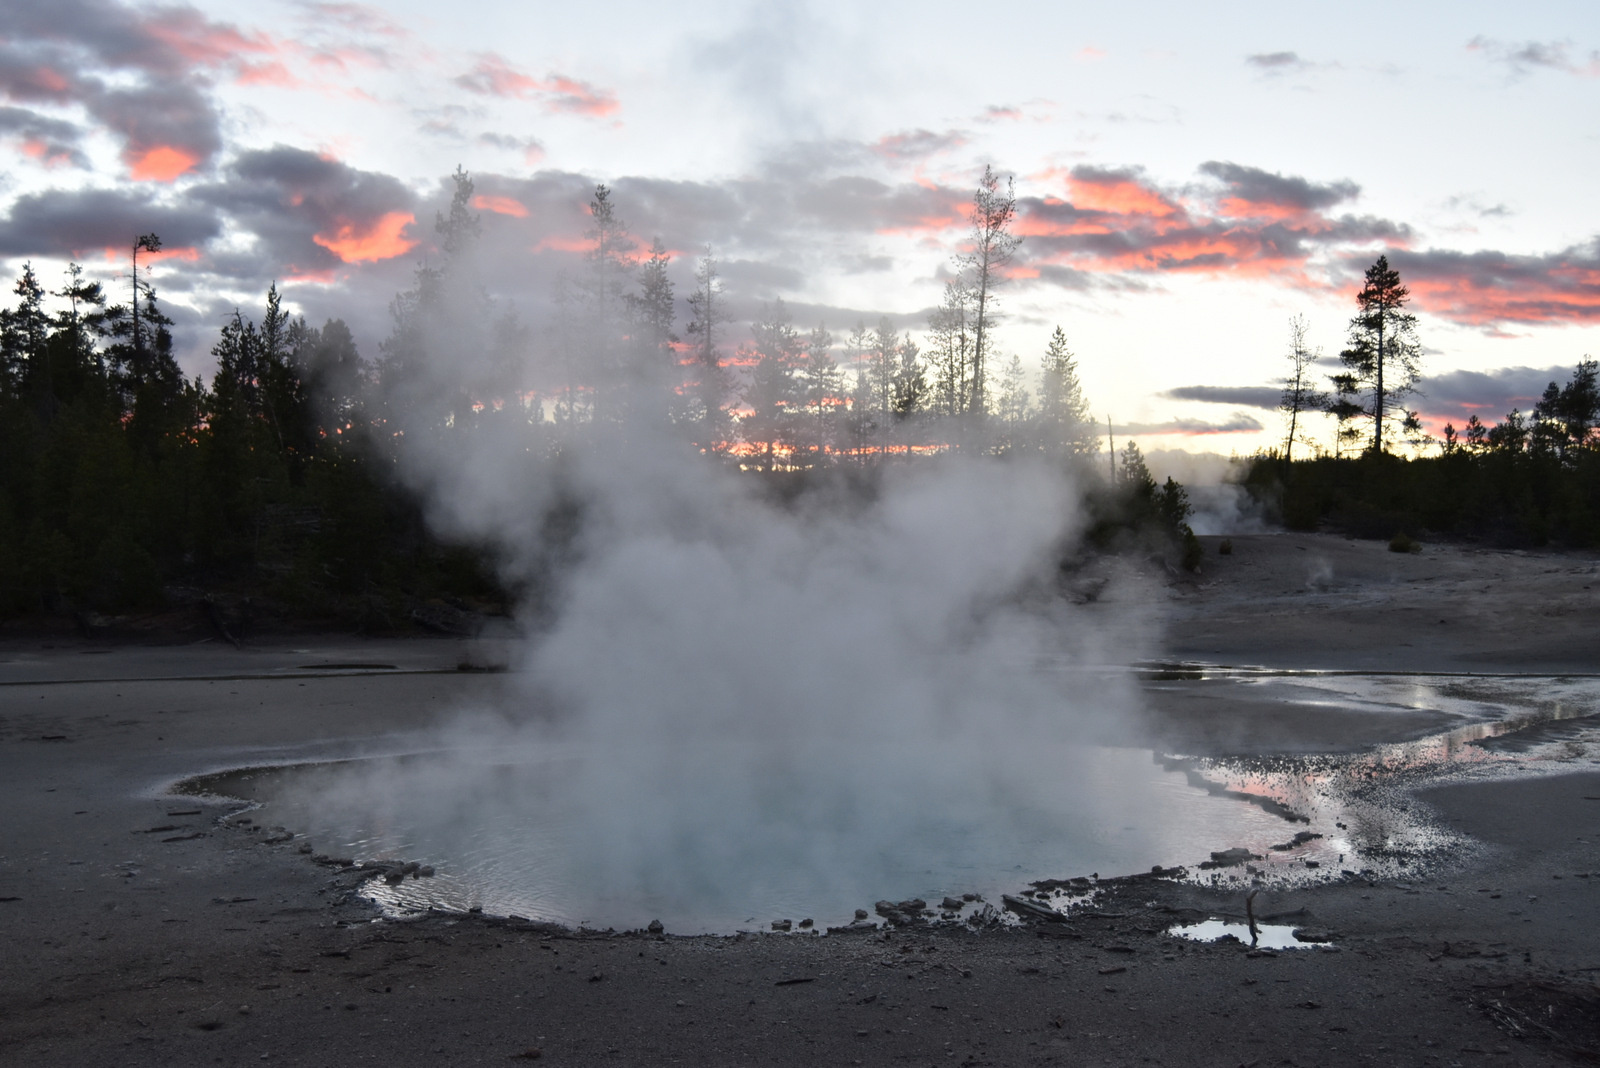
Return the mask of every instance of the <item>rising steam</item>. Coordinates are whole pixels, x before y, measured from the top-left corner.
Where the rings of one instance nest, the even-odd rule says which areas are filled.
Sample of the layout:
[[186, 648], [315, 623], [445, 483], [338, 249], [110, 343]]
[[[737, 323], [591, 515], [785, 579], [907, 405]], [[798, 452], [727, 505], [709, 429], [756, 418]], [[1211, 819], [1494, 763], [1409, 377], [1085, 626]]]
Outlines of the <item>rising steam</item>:
[[[1130, 804], [1091, 748], [1134, 703], [1126, 673], [1102, 670], [1142, 654], [1145, 629], [1133, 613], [1097, 606], [1092, 618], [1059, 595], [1059, 562], [1074, 550], [1084, 518], [1073, 470], [1059, 459], [948, 456], [879, 466], [869, 479], [816, 476], [806, 491], [778, 498], [767, 475], [743, 473], [705, 454], [668, 420], [596, 417], [565, 437], [535, 410], [532, 419], [489, 421], [469, 432], [411, 433], [398, 454], [402, 472], [423, 492], [437, 528], [494, 546], [507, 578], [538, 593], [503, 706], [459, 711], [437, 741], [454, 756], [343, 778], [322, 799], [373, 824], [404, 822], [409, 849], [435, 858], [466, 841], [490, 855], [534, 834], [552, 836], [536, 862], [551, 899], [529, 906], [555, 918], [638, 924], [655, 915], [716, 927], [786, 903], [804, 913], [928, 891], [927, 858], [971, 874], [971, 889], [1033, 862], [1042, 842], [1058, 857], [1097, 834], [1106, 809]], [[412, 395], [427, 396], [488, 373], [459, 339]], [[613, 384], [611, 412], [644, 412], [650, 405], [626, 401], [627, 382]]]

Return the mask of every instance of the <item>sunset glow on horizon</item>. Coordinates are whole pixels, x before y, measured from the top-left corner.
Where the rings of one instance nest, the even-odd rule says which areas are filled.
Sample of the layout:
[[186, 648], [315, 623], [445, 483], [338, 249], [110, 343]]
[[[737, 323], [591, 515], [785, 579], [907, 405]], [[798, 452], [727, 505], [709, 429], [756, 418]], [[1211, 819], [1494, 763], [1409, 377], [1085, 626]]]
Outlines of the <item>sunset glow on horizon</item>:
[[[149, 231], [188, 254], [152, 259], [187, 373], [208, 373], [214, 330], [276, 280], [298, 314], [347, 320], [366, 354], [387, 332], [389, 301], [440, 248], [433, 220], [448, 207], [453, 169], [471, 173], [491, 295], [537, 332], [553, 315], [555, 280], [585, 262], [594, 185], [607, 182], [641, 259], [655, 237], [670, 249], [681, 331], [697, 258], [710, 247], [726, 291], [725, 358], [732, 359], [762, 307], [781, 297], [806, 331], [821, 323], [841, 342], [854, 326], [888, 316], [897, 330], [920, 336], [965, 243], [973, 188], [986, 163], [1015, 178], [1017, 255], [1003, 273], [999, 346], [1035, 370], [1051, 329], [1066, 330], [1096, 412], [1155, 445], [1247, 452], [1274, 442], [1279, 422], [1260, 389], [1282, 376], [1288, 318], [1302, 313], [1331, 373], [1363, 269], [1385, 252], [1410, 287], [1426, 351], [1421, 409], [1429, 424], [1522, 404], [1530, 382], [1600, 350], [1600, 230], [1586, 182], [1600, 161], [1592, 131], [1600, 109], [1600, 33], [1576, 2], [1514, 12], [1484, 4], [1424, 4], [1400, 13], [1365, 0], [1337, 14], [1253, 5], [1227, 27], [1172, 2], [1135, 13], [1024, 5], [981, 63], [946, 29], [957, 13], [893, 3], [866, 12], [829, 2], [660, 14], [630, 7], [603, 29], [574, 11], [526, 11], [490, 0], [473, 0], [442, 24], [417, 0], [360, 4], [74, 0], [16, 12], [2, 46], [0, 141], [12, 150], [0, 244], [13, 275], [29, 260], [47, 277], [84, 249], [107, 283], [127, 265], [99, 257]], [[1427, 376], [1472, 374], [1475, 394], [1427, 390]], [[915, 61], [887, 63], [886, 42]]]

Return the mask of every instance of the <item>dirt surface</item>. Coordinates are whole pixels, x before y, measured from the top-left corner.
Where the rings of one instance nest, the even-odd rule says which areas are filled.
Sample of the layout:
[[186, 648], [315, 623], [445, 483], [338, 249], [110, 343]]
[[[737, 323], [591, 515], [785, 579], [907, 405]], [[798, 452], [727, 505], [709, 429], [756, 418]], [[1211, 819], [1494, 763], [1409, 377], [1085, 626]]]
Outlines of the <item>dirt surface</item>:
[[[1578, 755], [1536, 777], [1443, 785], [1422, 795], [1442, 820], [1482, 844], [1402, 882], [1347, 876], [1310, 890], [1262, 892], [1255, 913], [1334, 935], [1333, 947], [1262, 953], [1242, 945], [1192, 943], [1164, 933], [1176, 922], [1244, 915], [1243, 892], [1154, 877], [1102, 881], [1094, 904], [1063, 921], [975, 933], [945, 928], [718, 938], [551, 930], [524, 922], [456, 916], [385, 922], [349, 892], [357, 877], [312, 862], [292, 839], [218, 822], [233, 807], [167, 795], [176, 778], [244, 764], [393, 752], [452, 706], [503, 699], [507, 676], [456, 669], [504, 660], [505, 650], [452, 641], [329, 642], [310, 647], [146, 649], [41, 641], [0, 646], [0, 797], [7, 815], [0, 864], [0, 1064], [342, 1064], [1143, 1064], [1566, 1064], [1600, 1059], [1600, 767]], [[1166, 658], [1298, 668], [1526, 673], [1597, 672], [1595, 557], [1429, 547], [1417, 557], [1328, 536], [1234, 537], [1232, 556], [1217, 557], [1212, 538], [1201, 579], [1127, 593], [1168, 617]], [[1151, 727], [1196, 749], [1359, 747], [1435, 729], [1430, 709], [1336, 717], [1271, 696], [1244, 702], [1213, 697], [1179, 679], [1151, 684]]]

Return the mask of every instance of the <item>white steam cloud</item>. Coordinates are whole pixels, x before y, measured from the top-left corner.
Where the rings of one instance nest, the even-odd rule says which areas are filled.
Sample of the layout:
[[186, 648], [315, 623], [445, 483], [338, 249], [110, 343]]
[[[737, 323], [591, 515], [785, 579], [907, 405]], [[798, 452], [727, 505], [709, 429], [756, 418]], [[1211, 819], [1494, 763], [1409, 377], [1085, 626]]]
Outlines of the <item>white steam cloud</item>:
[[[919, 893], [1014, 887], [1014, 873], [1081, 874], [1105, 859], [1103, 828], [1135, 821], [1110, 814], [1139, 802], [1138, 791], [1092, 743], [1125, 730], [1136, 700], [1125, 665], [1149, 651], [1147, 623], [1133, 607], [1073, 605], [1060, 594], [1059, 562], [1074, 550], [1083, 514], [1071, 471], [1043, 460], [945, 457], [881, 465], [869, 478], [818, 475], [805, 493], [780, 500], [769, 477], [740, 472], [702, 454], [666, 423], [592, 421], [556, 449], [550, 423], [530, 432], [526, 417], [491, 420], [469, 430], [411, 435], [400, 454], [403, 472], [425, 491], [437, 527], [495, 545], [511, 580], [541, 576], [545, 620], [523, 646], [502, 708], [465, 710], [437, 739], [450, 756], [345, 774], [318, 794], [319, 807], [369, 827], [398, 828], [409, 850], [448, 869], [452, 850], [486, 858], [523, 851], [519, 877], [537, 883], [520, 909], [558, 919], [636, 925], [650, 918], [723, 929], [767, 908], [815, 912]], [[552, 516], [563, 516], [576, 530], [551, 573]]]

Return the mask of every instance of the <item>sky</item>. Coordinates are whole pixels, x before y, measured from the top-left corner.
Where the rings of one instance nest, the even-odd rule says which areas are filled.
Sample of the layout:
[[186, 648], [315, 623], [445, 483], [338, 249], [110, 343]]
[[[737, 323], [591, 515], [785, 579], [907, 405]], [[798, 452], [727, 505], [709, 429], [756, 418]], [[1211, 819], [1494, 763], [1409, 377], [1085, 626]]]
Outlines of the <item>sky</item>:
[[698, 3], [652, 4], [241, 2], [146, 4], [104, 0], [0, 0], [0, 255], [13, 278], [26, 260], [53, 286], [70, 258], [118, 293], [128, 287], [127, 251], [137, 234], [158, 232], [167, 247], [153, 269], [188, 373], [209, 373], [209, 345], [234, 306], [258, 310], [269, 283], [314, 324], [342, 317], [370, 357], [388, 329], [389, 301], [437, 251], [433, 225], [459, 165], [474, 177], [493, 294], [539, 332], [557, 274], [577, 268], [593, 185], [604, 181], [635, 236], [664, 241], [682, 294], [707, 244], [721, 261], [732, 309], [747, 319], [780, 297], [804, 330], [820, 322], [840, 337], [864, 319], [920, 334], [963, 241], [972, 192], [986, 164], [1014, 178], [1022, 243], [1002, 292], [1001, 350], [1035, 368], [1055, 325], [1066, 331], [1095, 413], [1150, 447], [1246, 454], [1281, 438], [1274, 382], [1286, 372], [1290, 317], [1304, 314], [1333, 371], [1364, 269], [1385, 253], [1410, 287], [1425, 354], [1418, 408], [1431, 428], [1530, 407], [1545, 384], [1600, 348], [1600, 229], [1591, 192], [1600, 167], [1600, 12], [1585, 3], [1234, 4], [1224, 16], [1195, 4]]

